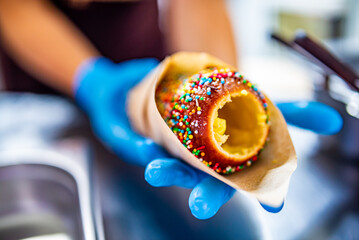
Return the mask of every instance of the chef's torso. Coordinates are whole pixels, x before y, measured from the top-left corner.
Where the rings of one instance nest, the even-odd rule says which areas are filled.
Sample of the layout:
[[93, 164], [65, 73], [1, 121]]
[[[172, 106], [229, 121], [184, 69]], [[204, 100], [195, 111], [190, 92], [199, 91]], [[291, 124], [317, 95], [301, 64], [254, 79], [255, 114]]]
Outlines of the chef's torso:
[[[94, 1], [84, 0], [55, 0], [53, 2], [82, 32], [104, 56], [118, 62], [134, 58], [153, 57], [161, 59], [165, 56], [166, 52], [163, 37], [159, 29], [157, 0], [98, 0]], [[54, 92], [23, 71], [4, 51], [0, 42], [0, 55], [6, 89], [14, 91], [27, 91], [43, 93]]]

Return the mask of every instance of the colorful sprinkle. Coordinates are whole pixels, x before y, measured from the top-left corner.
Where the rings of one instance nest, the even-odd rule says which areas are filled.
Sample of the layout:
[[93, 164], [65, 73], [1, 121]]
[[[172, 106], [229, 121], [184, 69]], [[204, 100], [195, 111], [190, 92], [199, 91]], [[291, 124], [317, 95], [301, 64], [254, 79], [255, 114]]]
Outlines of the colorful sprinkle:
[[[252, 165], [258, 158], [259, 151], [257, 155], [241, 164], [232, 166], [222, 166], [217, 162], [207, 162], [208, 150], [203, 144], [199, 145], [197, 138], [201, 136], [200, 131], [206, 123], [201, 122], [201, 126], [197, 119], [205, 110], [204, 105], [207, 101], [206, 96], [214, 95], [218, 90], [222, 91], [228, 87], [231, 87], [231, 84], [225, 85], [226, 82], [234, 82], [239, 85], [241, 85], [246, 88], [240, 91], [241, 95], [255, 94], [262, 102], [264, 109], [267, 110], [268, 105], [264, 95], [259, 91], [257, 87], [250, 82], [237, 72], [222, 68], [222, 69], [211, 68], [189, 78], [181, 78], [169, 79], [165, 88], [156, 90], [156, 101], [162, 116], [172, 131], [186, 148], [204, 164], [220, 174], [232, 174]], [[174, 92], [170, 89], [181, 89], [181, 92]], [[266, 121], [268, 124], [269, 118], [267, 113]]]

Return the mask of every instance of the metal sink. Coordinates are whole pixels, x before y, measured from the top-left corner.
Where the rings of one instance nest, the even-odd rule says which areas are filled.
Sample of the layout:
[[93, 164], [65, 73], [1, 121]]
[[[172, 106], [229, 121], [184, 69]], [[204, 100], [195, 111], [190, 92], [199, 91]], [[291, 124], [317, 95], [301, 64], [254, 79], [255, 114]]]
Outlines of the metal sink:
[[82, 167], [66, 157], [55, 152], [43, 150], [22, 150], [18, 151], [0, 152], [0, 239], [14, 240], [19, 239], [56, 234], [60, 234], [66, 239], [95, 239], [95, 231], [90, 199], [89, 182]]

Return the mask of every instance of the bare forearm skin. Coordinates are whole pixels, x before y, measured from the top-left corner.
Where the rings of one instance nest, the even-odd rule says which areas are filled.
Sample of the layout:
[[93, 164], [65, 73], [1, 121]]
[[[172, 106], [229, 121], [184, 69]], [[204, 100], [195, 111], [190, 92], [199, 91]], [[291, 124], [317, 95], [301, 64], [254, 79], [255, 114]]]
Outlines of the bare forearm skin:
[[92, 45], [72, 23], [48, 1], [44, 0], [0, 0], [0, 26], [1, 36], [5, 46], [6, 50], [15, 60], [19, 64], [27, 71], [36, 77], [44, 83], [64, 93], [71, 96], [74, 76], [76, 70], [80, 63], [89, 58], [99, 56], [98, 52]]
[[173, 52], [182, 50], [193, 51], [204, 51], [210, 53], [234, 66], [237, 66], [236, 48], [234, 38], [224, 0], [170, 0], [168, 12], [166, 16], [168, 21], [166, 26], [169, 39], [169, 46]]

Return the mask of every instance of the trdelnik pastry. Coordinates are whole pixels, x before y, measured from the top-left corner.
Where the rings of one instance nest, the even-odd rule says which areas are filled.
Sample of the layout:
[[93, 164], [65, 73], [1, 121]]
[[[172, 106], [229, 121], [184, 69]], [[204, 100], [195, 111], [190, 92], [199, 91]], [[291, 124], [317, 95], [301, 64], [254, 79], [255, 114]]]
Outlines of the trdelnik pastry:
[[232, 66], [206, 53], [180, 52], [167, 57], [136, 86], [132, 89], [127, 98], [127, 112], [131, 125], [135, 131], [142, 135], [150, 138], [158, 144], [162, 146], [173, 156], [231, 186], [236, 189], [244, 191], [256, 197], [261, 203], [279, 207], [282, 203], [287, 192], [290, 178], [297, 165], [296, 154], [287, 127], [285, 120], [277, 107], [271, 102], [269, 98]]
[[226, 68], [210, 67], [190, 76], [167, 75], [156, 88], [156, 103], [162, 117], [181, 143], [204, 164], [221, 174], [230, 174], [250, 166], [256, 161], [261, 150], [267, 140], [269, 129], [269, 119], [265, 97], [258, 88], [236, 71]]

